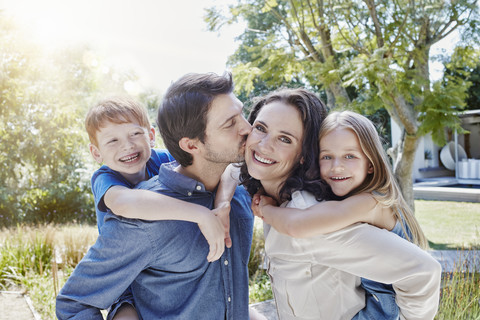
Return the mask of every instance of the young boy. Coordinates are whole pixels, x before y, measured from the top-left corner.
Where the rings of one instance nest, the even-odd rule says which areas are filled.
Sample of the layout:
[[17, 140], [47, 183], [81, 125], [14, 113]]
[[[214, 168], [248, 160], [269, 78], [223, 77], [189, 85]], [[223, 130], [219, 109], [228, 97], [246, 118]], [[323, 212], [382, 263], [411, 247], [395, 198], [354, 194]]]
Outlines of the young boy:
[[134, 218], [148, 220], [182, 220], [197, 223], [210, 246], [210, 251], [207, 257], [208, 262], [216, 260], [223, 254], [225, 229], [219, 217], [228, 217], [229, 208], [225, 203], [222, 208], [210, 210], [205, 207], [176, 199], [151, 191], [132, 188], [140, 182], [148, 179], [158, 174], [160, 165], [174, 160], [167, 150], [153, 149], [155, 141], [155, 131], [150, 123], [146, 109], [133, 99], [126, 97], [115, 97], [101, 101], [91, 108], [87, 114], [85, 124], [90, 140], [89, 151], [98, 163], [105, 164], [92, 175], [92, 190], [94, 195], [98, 229], [101, 234], [104, 220], [107, 211], [128, 218]]

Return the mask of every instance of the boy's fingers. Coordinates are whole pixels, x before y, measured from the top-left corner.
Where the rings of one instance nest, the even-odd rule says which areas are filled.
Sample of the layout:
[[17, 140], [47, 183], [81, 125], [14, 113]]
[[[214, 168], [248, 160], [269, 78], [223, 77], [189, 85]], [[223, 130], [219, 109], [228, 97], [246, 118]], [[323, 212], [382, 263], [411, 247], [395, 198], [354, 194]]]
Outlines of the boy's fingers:
[[229, 232], [227, 232], [225, 236], [225, 245], [227, 248], [231, 248], [232, 244], [232, 242]]

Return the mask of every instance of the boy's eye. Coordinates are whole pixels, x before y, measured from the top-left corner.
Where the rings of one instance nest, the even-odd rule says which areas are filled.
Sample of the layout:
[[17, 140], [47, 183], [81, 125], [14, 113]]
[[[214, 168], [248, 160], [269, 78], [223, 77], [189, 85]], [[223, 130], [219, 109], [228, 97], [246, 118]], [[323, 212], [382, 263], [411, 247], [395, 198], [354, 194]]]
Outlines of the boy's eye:
[[112, 144], [118, 141], [117, 139], [112, 139], [108, 141], [107, 144]]

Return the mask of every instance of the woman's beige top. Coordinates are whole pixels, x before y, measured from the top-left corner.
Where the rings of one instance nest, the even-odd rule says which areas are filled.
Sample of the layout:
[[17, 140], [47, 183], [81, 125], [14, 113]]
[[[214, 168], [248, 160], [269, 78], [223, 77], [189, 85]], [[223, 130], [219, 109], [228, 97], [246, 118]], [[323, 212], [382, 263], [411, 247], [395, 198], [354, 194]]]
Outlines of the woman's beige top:
[[[441, 265], [427, 253], [411, 243], [386, 230], [377, 228], [368, 224], [358, 223], [336, 232], [315, 237], [302, 239], [294, 238], [278, 233], [275, 229], [265, 224], [265, 248], [268, 259], [268, 270], [271, 280], [280, 320], [291, 319], [350, 319], [365, 306], [365, 294], [360, 285], [360, 277], [384, 283], [392, 283], [396, 293], [396, 301], [400, 309], [400, 319], [433, 319], [438, 307], [440, 286]], [[282, 206], [304, 209], [318, 203], [310, 193], [297, 191], [292, 196], [292, 200]]]

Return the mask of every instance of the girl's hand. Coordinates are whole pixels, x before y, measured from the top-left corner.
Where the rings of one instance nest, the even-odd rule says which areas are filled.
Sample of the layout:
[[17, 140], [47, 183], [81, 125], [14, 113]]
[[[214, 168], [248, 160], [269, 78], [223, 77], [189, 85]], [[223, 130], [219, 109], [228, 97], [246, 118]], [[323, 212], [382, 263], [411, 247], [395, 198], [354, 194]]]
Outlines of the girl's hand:
[[277, 205], [276, 201], [272, 198], [264, 195], [260, 195], [259, 193], [255, 194], [252, 200], [252, 210], [255, 216], [259, 217], [260, 218], [266, 222], [267, 224], [271, 224], [271, 220], [269, 214], [263, 210], [266, 206], [277, 206]]
[[202, 222], [198, 223], [200, 230], [206, 239], [209, 245], [209, 253], [207, 256], [207, 260], [211, 262], [219, 259], [223, 253], [225, 249], [225, 228], [220, 216], [224, 216], [226, 211], [228, 216], [230, 209], [229, 204], [214, 210], [204, 215]]

